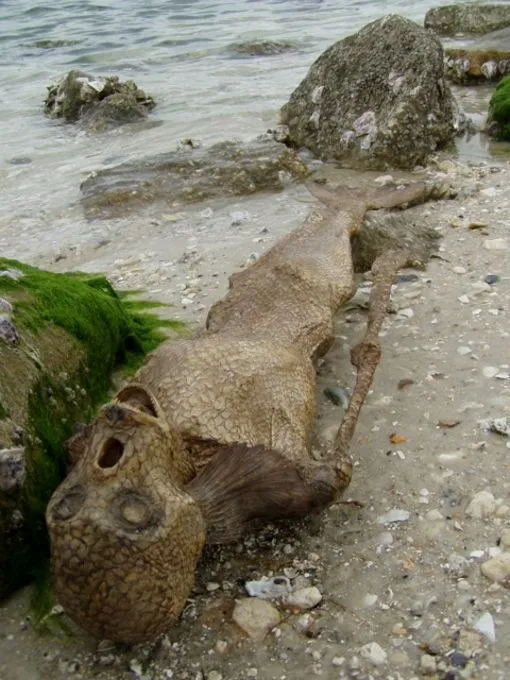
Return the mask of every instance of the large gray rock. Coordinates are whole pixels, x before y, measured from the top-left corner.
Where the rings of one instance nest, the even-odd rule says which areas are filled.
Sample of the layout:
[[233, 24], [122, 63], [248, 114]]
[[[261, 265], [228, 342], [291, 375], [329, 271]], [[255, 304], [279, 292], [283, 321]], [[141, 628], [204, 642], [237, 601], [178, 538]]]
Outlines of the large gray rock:
[[286, 105], [280, 110], [280, 122], [288, 127], [287, 143], [293, 146], [306, 147], [322, 158], [338, 159], [344, 167], [383, 169], [390, 166], [408, 168], [424, 163], [430, 153], [445, 145], [455, 135], [457, 106], [443, 75], [443, 51], [439, 40], [432, 34], [411, 21], [396, 15], [389, 15], [366, 26], [356, 34], [334, 44], [317, 59]]
[[432, 8], [426, 13], [424, 25], [440, 35], [451, 36], [461, 33], [476, 35], [481, 35], [510, 26], [510, 4], [480, 4], [466, 3]]

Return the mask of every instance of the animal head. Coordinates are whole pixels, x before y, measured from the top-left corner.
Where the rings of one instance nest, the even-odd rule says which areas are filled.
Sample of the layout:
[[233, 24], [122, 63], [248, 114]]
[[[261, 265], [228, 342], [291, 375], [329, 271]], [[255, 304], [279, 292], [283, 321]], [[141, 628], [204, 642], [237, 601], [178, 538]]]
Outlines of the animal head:
[[72, 456], [77, 461], [69, 475], [53, 494], [47, 509], [46, 517], [51, 540], [53, 577], [57, 595], [66, 612], [82, 627], [95, 636], [127, 643], [134, 643], [156, 637], [166, 631], [180, 614], [194, 582], [194, 570], [205, 540], [205, 524], [199, 507], [182, 488], [194, 473], [179, 437], [168, 425], [154, 397], [141, 386], [132, 385], [120, 392], [114, 400], [101, 409], [95, 421], [75, 437], [72, 446]]

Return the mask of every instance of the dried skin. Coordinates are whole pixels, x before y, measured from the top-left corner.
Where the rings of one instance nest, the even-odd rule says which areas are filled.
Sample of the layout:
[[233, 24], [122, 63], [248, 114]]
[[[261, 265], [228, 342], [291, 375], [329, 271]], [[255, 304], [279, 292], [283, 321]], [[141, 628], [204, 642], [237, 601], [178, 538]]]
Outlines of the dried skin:
[[313, 461], [308, 451], [315, 421], [315, 374], [313, 361], [332, 346], [334, 313], [355, 293], [351, 239], [361, 231], [366, 210], [425, 201], [431, 190], [420, 184], [401, 191], [380, 191], [366, 197], [345, 189], [333, 193], [315, 185], [310, 188], [327, 206], [322, 216], [308, 219], [302, 227], [281, 240], [252, 267], [232, 277], [230, 293], [210, 310], [206, 330], [190, 339], [166, 342], [150, 356], [133, 381], [102, 409], [94, 422], [74, 438], [71, 449], [76, 465], [51, 499], [47, 512], [55, 585], [60, 600], [70, 615], [93, 635], [123, 642], [140, 642], [163, 634], [179, 616], [192, 587], [196, 564], [205, 541], [218, 542], [234, 540], [251, 519], [301, 515], [329, 504], [349, 485], [352, 469], [348, 449], [359, 413], [380, 357], [379, 334], [396, 270], [413, 259], [404, 251], [382, 253], [373, 266], [374, 281], [366, 336], [350, 357], [358, 372], [355, 389], [333, 448], [323, 462]]

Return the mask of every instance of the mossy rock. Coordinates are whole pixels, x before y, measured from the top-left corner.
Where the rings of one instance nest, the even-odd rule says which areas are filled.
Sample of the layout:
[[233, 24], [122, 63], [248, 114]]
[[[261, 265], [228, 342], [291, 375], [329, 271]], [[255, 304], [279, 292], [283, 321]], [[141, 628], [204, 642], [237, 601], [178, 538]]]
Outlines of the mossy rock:
[[[114, 291], [105, 277], [82, 274], [54, 274], [0, 257], [0, 296], [14, 307], [11, 318], [17, 332], [17, 340], [10, 342], [0, 340], [0, 599], [42, 572], [49, 552], [44, 516], [47, 501], [66, 473], [68, 462], [64, 442], [72, 433], [74, 423], [90, 420], [99, 404], [106, 399], [114, 370], [122, 367], [133, 371], [146, 354], [166, 338], [164, 327], [179, 328], [180, 324], [158, 318], [144, 309], [152, 305], [128, 300]], [[13, 277], [4, 274], [3, 270], [18, 273]]]
[[503, 141], [510, 141], [510, 75], [499, 83], [489, 103], [488, 132], [497, 139]]

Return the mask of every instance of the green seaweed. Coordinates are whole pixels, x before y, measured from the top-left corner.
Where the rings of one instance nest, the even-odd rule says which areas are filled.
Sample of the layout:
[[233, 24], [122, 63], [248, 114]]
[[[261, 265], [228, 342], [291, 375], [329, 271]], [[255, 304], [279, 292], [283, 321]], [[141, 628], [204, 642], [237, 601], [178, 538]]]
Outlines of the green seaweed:
[[496, 138], [502, 141], [510, 141], [510, 76], [506, 76], [498, 85], [489, 103], [489, 120], [497, 123], [496, 133], [495, 134]]
[[[27, 331], [36, 336], [49, 327], [61, 327], [70, 337], [70, 351], [77, 356], [73, 375], [62, 374], [56, 375], [48, 367], [40, 366], [38, 381], [31, 391], [28, 404], [28, 426], [25, 433], [25, 445], [27, 452], [27, 475], [21, 504], [24, 521], [21, 541], [16, 540], [16, 548], [5, 566], [0, 597], [32, 579], [36, 578], [35, 619], [46, 616], [50, 596], [46, 581], [49, 545], [44, 515], [49, 498], [66, 473], [68, 461], [64, 443], [72, 433], [73, 423], [91, 420], [98, 406], [106, 400], [111, 383], [111, 372], [121, 369], [130, 373], [137, 368], [145, 356], [167, 338], [164, 329], [181, 330], [184, 326], [179, 322], [160, 318], [151, 312], [159, 303], [130, 299], [127, 293], [118, 294], [104, 276], [79, 273], [57, 274], [43, 271], [16, 261], [0, 258], [0, 270], [17, 269], [24, 275], [16, 280], [0, 275], [0, 294], [8, 295], [13, 305], [15, 325], [20, 333]], [[6, 407], [0, 404], [0, 419], [8, 414]]]

